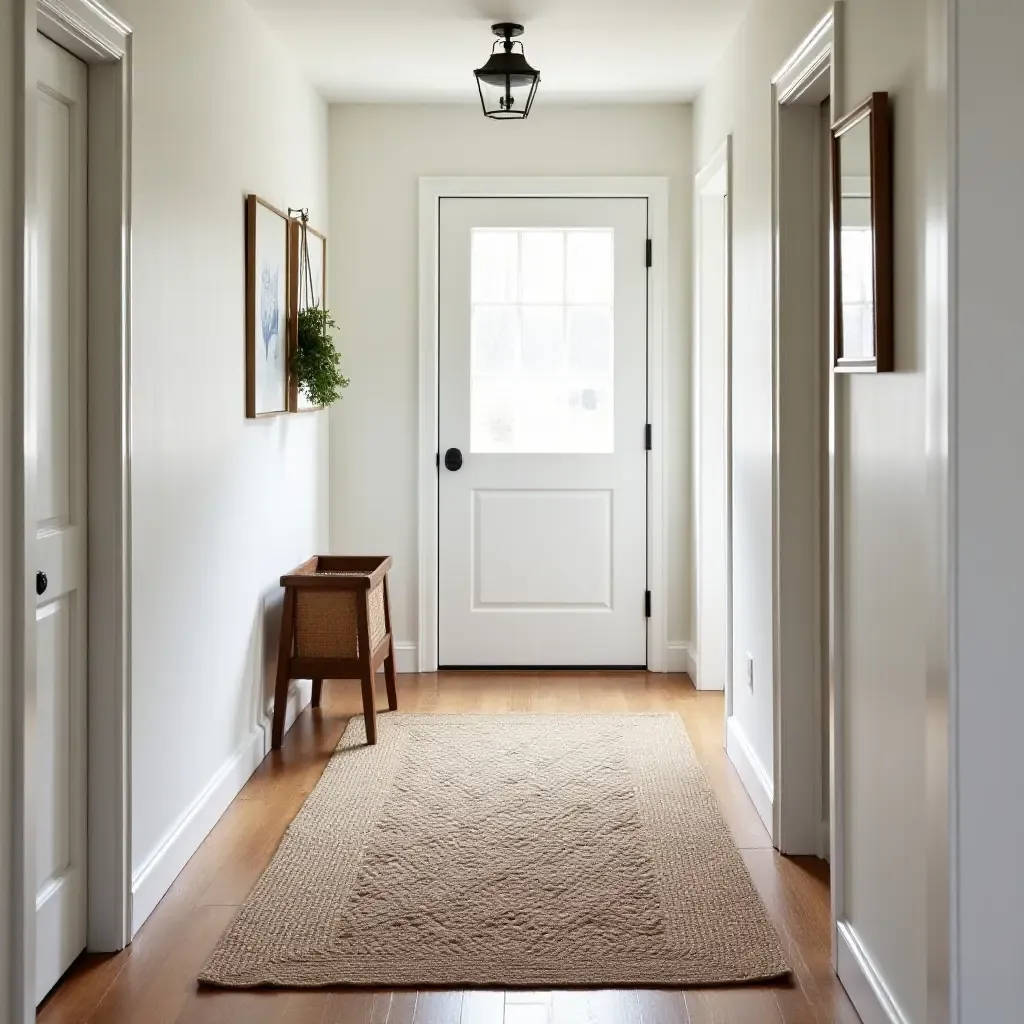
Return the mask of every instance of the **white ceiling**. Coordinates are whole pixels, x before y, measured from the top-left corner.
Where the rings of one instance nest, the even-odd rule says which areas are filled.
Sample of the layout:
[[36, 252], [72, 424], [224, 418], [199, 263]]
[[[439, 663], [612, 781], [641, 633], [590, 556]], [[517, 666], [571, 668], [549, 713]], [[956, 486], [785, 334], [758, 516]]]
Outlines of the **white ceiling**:
[[341, 101], [477, 101], [472, 71], [483, 64], [494, 40], [489, 27], [495, 21], [513, 21], [525, 24], [524, 45], [528, 61], [542, 72], [539, 98], [567, 101], [664, 101], [692, 99], [698, 92], [739, 23], [750, 0], [248, 0], [282, 39], [326, 98]]

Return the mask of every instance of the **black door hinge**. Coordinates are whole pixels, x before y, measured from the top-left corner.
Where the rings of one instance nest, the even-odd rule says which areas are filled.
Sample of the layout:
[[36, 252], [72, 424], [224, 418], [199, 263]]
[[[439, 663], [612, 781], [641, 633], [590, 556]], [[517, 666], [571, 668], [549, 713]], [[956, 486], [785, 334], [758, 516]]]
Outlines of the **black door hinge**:
[[645, 427], [645, 450], [650, 451], [653, 449], [653, 435], [652, 424], [648, 423]]
[[652, 598], [651, 591], [647, 590], [645, 593], [645, 617], [650, 619], [651, 615], [651, 602]]
[[653, 248], [652, 239], [646, 239], [646, 267], [651, 268], [653, 264]]
[[439, 470], [440, 464], [440, 455], [438, 451], [435, 455], [435, 464], [437, 469]]

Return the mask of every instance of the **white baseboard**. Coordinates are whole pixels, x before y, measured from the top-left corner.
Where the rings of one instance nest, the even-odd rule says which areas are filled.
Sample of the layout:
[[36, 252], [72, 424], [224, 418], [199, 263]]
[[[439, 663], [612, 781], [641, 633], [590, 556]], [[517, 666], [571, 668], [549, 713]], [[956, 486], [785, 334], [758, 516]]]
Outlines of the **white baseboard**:
[[264, 758], [265, 733], [261, 726], [256, 726], [242, 745], [221, 768], [133, 875], [132, 890], [131, 932], [133, 937], [172, 885], [178, 875]]
[[[253, 730], [238, 749], [222, 766], [203, 790], [180, 817], [132, 877], [131, 933], [133, 937], [173, 884], [178, 875], [199, 847], [271, 749], [271, 720], [269, 712]], [[296, 681], [290, 689], [285, 721], [286, 732], [311, 699], [310, 681]]]
[[397, 641], [395, 645], [396, 669], [398, 673], [417, 673], [419, 669], [417, 644], [413, 642], [405, 642]]
[[819, 837], [819, 858], [829, 862], [831, 861], [831, 821], [827, 818], [821, 822]]
[[734, 715], [727, 719], [726, 742], [727, 753], [769, 834], [774, 836], [773, 812], [774, 789], [771, 777], [754, 751], [746, 734]]
[[666, 649], [665, 672], [684, 673], [689, 675], [692, 682], [697, 685], [697, 664], [694, 649], [690, 643], [681, 641], [669, 641]]
[[838, 975], [856, 1010], [864, 1024], [908, 1024], [908, 1018], [904, 1015], [895, 1001], [884, 980], [860, 942], [856, 933], [848, 922], [840, 921], [838, 925]]

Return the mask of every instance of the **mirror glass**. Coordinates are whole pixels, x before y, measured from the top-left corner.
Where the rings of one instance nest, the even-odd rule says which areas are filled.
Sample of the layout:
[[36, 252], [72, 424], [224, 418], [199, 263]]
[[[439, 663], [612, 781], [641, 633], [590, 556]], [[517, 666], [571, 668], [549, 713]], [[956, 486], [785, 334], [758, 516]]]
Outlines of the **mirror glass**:
[[839, 136], [840, 228], [842, 339], [842, 358], [851, 360], [871, 358], [875, 351], [874, 243], [872, 225], [870, 160], [871, 154], [871, 119], [869, 114]]

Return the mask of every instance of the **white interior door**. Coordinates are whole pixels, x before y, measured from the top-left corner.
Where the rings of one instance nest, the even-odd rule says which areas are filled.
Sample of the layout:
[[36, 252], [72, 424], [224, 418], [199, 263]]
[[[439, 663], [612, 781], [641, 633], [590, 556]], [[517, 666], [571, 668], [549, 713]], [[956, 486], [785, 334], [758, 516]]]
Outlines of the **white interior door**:
[[647, 482], [647, 199], [638, 198], [442, 198], [440, 205], [439, 280], [439, 662], [445, 666], [642, 666], [646, 664]]
[[87, 70], [83, 63], [41, 35], [38, 42], [35, 316], [37, 403], [37, 551], [36, 828], [37, 890], [36, 999], [40, 1001], [84, 948], [86, 941], [86, 548], [86, 330]]

